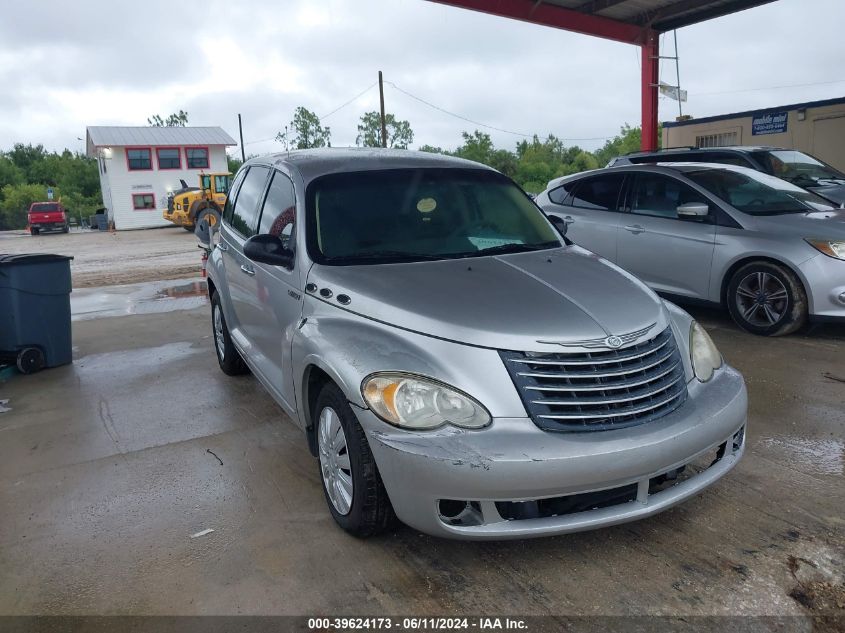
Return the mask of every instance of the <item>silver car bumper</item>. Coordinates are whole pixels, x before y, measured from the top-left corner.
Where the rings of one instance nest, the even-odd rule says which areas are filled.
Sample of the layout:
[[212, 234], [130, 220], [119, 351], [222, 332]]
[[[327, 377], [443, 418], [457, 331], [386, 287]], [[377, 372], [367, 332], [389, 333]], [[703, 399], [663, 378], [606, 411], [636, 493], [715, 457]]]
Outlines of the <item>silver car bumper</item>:
[[[662, 419], [629, 429], [582, 433], [551, 433], [540, 430], [527, 418], [495, 419], [491, 427], [476, 432], [447, 427], [427, 433], [401, 431], [382, 422], [366, 409], [356, 412], [365, 431], [396, 514], [406, 524], [432, 535], [468, 539], [526, 538], [581, 531], [649, 517], [696, 494], [726, 474], [743, 455], [747, 402], [746, 390], [739, 372], [725, 366], [707, 383], [690, 382], [690, 396], [682, 407]], [[590, 509], [591, 497], [586, 498], [587, 508], [558, 515], [504, 519], [499, 509], [519, 507], [514, 502], [528, 502], [634, 488], [637, 497], [615, 503], [597, 502], [598, 509]], [[721, 458], [680, 482], [649, 494], [650, 482], [725, 445]], [[442, 515], [441, 499], [469, 503], [459, 517]]]
[[820, 254], [801, 264], [799, 268], [804, 279], [811, 300], [810, 314], [814, 317], [837, 319], [845, 319], [845, 261]]

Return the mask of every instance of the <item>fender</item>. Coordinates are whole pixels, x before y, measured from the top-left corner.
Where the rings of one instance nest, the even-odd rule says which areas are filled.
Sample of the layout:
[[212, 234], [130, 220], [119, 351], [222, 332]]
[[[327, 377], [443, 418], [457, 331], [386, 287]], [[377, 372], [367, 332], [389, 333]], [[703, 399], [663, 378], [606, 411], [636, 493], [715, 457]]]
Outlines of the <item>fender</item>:
[[321, 369], [337, 384], [351, 404], [360, 408], [367, 408], [361, 393], [361, 382], [370, 374], [381, 371], [400, 371], [429, 377], [453, 386], [480, 401], [494, 417], [526, 417], [525, 409], [501, 358], [496, 350], [465, 345], [391, 327], [307, 295], [303, 307], [303, 321], [294, 336], [291, 349], [295, 391], [301, 425], [305, 428], [310, 424], [308, 408], [308, 374], [313, 366]]

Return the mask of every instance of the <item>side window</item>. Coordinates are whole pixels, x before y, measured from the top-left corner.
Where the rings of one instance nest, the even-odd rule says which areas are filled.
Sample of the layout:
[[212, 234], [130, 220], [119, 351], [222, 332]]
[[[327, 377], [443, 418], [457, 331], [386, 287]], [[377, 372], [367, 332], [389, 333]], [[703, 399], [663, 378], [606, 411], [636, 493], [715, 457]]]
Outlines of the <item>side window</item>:
[[664, 175], [656, 174], [638, 174], [634, 184], [632, 196], [632, 212], [639, 215], [663, 217], [677, 219], [677, 206], [688, 203], [700, 203], [710, 205], [709, 201], [690, 187], [679, 181]]
[[231, 227], [247, 239], [254, 235], [259, 211], [259, 202], [263, 193], [269, 171], [269, 167], [253, 166], [249, 170], [240, 187], [235, 200], [231, 221]]
[[294, 234], [296, 210], [296, 201], [293, 183], [285, 174], [275, 171], [264, 203], [259, 226], [259, 233], [277, 236], [281, 239], [286, 248], [293, 250], [294, 242], [292, 238]]
[[246, 168], [239, 171], [233, 182], [225, 203], [223, 215], [223, 220], [227, 223], [231, 225], [234, 205], [238, 190], [249, 168]]
[[573, 196], [570, 203], [572, 206], [591, 210], [614, 211], [618, 210], [618, 199], [624, 180], [624, 174], [613, 174], [585, 179], [577, 182]]
[[573, 182], [569, 182], [562, 185], [549, 192], [548, 196], [551, 202], [563, 205], [574, 189], [577, 181]]

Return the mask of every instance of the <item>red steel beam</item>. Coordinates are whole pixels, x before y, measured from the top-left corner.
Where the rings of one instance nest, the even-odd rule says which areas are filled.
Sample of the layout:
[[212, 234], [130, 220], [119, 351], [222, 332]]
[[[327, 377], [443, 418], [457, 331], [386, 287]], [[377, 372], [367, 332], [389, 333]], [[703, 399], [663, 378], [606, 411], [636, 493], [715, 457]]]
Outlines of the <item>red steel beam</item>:
[[642, 27], [595, 15], [587, 14], [555, 5], [538, 2], [534, 0], [428, 0], [430, 1], [499, 16], [566, 30], [631, 44], [641, 44], [647, 31]]
[[646, 151], [653, 151], [657, 150], [658, 118], [658, 92], [659, 70], [659, 37], [657, 32], [649, 31], [646, 36], [646, 40], [641, 46], [642, 55], [641, 72], [641, 97], [642, 101], [641, 110], [641, 150]]

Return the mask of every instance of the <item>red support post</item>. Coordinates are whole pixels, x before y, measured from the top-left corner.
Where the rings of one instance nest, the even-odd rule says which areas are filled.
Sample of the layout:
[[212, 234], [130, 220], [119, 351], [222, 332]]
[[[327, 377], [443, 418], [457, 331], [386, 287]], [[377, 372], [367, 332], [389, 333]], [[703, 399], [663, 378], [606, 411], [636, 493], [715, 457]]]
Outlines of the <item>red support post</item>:
[[658, 146], [658, 93], [659, 71], [659, 33], [649, 30], [644, 33], [644, 40], [641, 46], [642, 56], [641, 67], [642, 71], [641, 132], [641, 150], [646, 151], [655, 151]]

